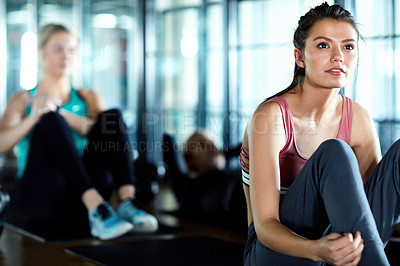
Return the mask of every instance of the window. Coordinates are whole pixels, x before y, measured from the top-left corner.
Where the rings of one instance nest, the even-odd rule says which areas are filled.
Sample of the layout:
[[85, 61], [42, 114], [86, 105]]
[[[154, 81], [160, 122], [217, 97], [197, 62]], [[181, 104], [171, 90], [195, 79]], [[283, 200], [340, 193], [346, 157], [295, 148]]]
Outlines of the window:
[[365, 42], [360, 41], [360, 58], [358, 75], [355, 87], [352, 92], [352, 98], [358, 102], [368, 110], [376, 123], [383, 153], [390, 147], [392, 143], [400, 137], [400, 119], [399, 121], [400, 109], [399, 105], [400, 99], [400, 37], [399, 33], [400, 25], [400, 21], [398, 17], [400, 16], [400, 0], [382, 0], [384, 1], [362, 0], [356, 0], [355, 7], [356, 20], [360, 25], [360, 29], [365, 38]]

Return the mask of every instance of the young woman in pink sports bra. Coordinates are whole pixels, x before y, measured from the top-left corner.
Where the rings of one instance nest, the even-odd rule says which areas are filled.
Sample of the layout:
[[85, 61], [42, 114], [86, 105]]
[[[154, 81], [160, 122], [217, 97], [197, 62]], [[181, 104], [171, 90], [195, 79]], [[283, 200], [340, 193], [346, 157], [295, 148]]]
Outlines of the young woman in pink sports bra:
[[400, 155], [400, 142], [396, 142], [382, 159], [377, 132], [367, 111], [358, 104], [339, 94], [339, 90], [351, 81], [358, 61], [358, 47], [359, 33], [352, 15], [340, 6], [323, 3], [301, 17], [294, 35], [294, 47], [295, 68], [293, 82], [288, 88], [260, 104], [251, 118], [244, 134], [241, 160], [244, 188], [248, 210], [248, 239], [244, 254], [244, 265], [320, 265], [325, 262], [334, 265], [390, 265], [383, 249], [400, 220], [400, 187], [398, 166]]

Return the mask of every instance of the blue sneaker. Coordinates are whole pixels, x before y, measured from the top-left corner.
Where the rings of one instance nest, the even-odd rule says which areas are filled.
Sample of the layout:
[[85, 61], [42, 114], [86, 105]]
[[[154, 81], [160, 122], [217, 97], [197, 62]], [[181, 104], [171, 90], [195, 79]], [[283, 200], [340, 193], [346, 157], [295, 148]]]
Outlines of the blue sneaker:
[[143, 210], [139, 209], [133, 204], [131, 200], [124, 200], [119, 206], [117, 210], [118, 215], [125, 220], [133, 224], [133, 231], [138, 232], [154, 232], [158, 230], [158, 221], [153, 215], [149, 214]]
[[132, 224], [125, 221], [116, 215], [116, 214], [112, 208], [108, 203], [102, 203], [94, 210], [89, 212], [89, 219], [91, 230], [91, 234], [99, 239], [104, 240], [115, 238], [120, 236], [132, 230], [133, 226]]

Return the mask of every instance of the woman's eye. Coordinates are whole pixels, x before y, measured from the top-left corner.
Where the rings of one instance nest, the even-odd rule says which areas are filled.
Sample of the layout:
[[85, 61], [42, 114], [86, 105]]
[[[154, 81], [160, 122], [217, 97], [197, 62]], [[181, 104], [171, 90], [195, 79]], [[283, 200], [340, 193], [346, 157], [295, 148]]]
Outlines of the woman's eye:
[[316, 47], [321, 48], [328, 48], [328, 45], [325, 43], [321, 43]]
[[354, 45], [349, 44], [344, 47], [346, 50], [354, 50]]
[[61, 47], [55, 47], [54, 52], [55, 50], [55, 53], [59, 54], [63, 52], [63, 48]]

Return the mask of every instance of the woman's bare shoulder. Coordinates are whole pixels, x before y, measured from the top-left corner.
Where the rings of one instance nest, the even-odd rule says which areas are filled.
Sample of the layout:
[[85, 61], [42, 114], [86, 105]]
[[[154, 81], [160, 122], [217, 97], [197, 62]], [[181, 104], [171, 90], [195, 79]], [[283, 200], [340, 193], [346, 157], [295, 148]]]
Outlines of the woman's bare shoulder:
[[358, 103], [354, 101], [353, 102], [353, 121], [357, 123], [368, 123], [371, 121], [371, 117], [368, 111], [368, 110]]
[[374, 138], [376, 134], [376, 130], [375, 125], [367, 109], [362, 106], [358, 103], [353, 101], [353, 118], [351, 139], [352, 145], [357, 146], [361, 144], [358, 142], [364, 142]]
[[96, 92], [95, 91], [84, 88], [80, 88], [76, 90], [78, 91], [78, 93], [83, 97], [86, 99], [87, 98], [96, 98], [101, 96]]
[[283, 135], [284, 137], [284, 131], [282, 113], [279, 104], [275, 102], [271, 101], [272, 102], [264, 102], [259, 105], [256, 109], [249, 121], [246, 128], [243, 141], [243, 142], [247, 148], [248, 138], [251, 136], [256, 136], [254, 135], [263, 136], [272, 135], [276, 136]]
[[29, 102], [30, 96], [29, 91], [20, 91], [15, 94], [10, 98], [8, 102], [5, 110], [3, 114], [2, 115], [0, 122], [0, 128], [6, 127], [8, 126], [17, 124], [25, 116], [26, 112], [26, 107]]
[[272, 102], [264, 102], [259, 105], [256, 109], [252, 116], [251, 121], [253, 123], [258, 123], [260, 122], [264, 124], [266, 123], [268, 124], [272, 122], [279, 122], [279, 118], [280, 120], [281, 118], [282, 113], [279, 105], [277, 102], [270, 101]]
[[24, 90], [16, 93], [10, 98], [7, 104], [7, 109], [23, 109], [26, 105], [30, 98], [30, 96], [29, 91]]
[[258, 106], [253, 114], [253, 116], [255, 115], [259, 115], [261, 114], [271, 116], [269, 115], [274, 115], [278, 114], [279, 115], [281, 114], [281, 110], [279, 105], [277, 102], [273, 101], [265, 101], [258, 105]]
[[104, 111], [105, 107], [104, 101], [103, 100], [101, 96], [96, 92], [92, 90], [84, 89], [77, 89], [77, 90], [80, 95], [85, 101], [87, 104], [89, 109], [89, 113], [96, 114], [102, 111]]

